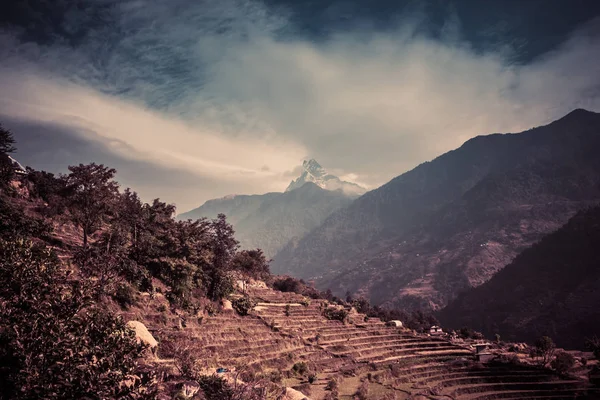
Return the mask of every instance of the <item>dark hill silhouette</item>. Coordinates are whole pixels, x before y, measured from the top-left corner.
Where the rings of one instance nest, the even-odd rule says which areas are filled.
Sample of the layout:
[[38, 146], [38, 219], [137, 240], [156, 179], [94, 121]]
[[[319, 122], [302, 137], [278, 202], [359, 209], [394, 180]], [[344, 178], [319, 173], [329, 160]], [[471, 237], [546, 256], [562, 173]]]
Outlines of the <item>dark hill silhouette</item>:
[[600, 143], [600, 114], [582, 110], [576, 110], [553, 123], [517, 134], [497, 134], [475, 137], [460, 147], [395, 178], [385, 185], [362, 196], [348, 206], [334, 213], [320, 226], [297, 243], [290, 243], [275, 256], [274, 272], [291, 274], [304, 278], [314, 278], [320, 287], [330, 287], [340, 295], [348, 291], [364, 294], [374, 303], [387, 303], [412, 308], [423, 307], [440, 308], [463, 290], [481, 285], [522, 251], [545, 235], [557, 229], [579, 210], [600, 201], [600, 158], [597, 153]]
[[442, 321], [449, 326], [457, 328], [468, 326], [481, 331], [490, 336], [499, 333], [505, 340], [532, 341], [543, 335], [551, 336], [559, 345], [575, 348], [583, 348], [585, 337], [591, 337], [600, 332], [600, 254], [600, 206], [578, 212], [567, 224], [521, 253], [507, 266], [486, 283], [461, 295], [447, 306], [440, 314]]

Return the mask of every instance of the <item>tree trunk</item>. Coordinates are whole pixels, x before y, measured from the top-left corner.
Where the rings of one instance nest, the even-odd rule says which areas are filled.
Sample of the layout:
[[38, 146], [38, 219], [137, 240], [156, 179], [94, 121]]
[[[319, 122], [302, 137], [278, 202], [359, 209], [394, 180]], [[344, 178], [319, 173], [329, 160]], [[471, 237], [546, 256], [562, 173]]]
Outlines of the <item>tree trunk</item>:
[[111, 231], [109, 234], [109, 237], [107, 241], [106, 253], [107, 255], [110, 254], [110, 248], [112, 240], [113, 233]]

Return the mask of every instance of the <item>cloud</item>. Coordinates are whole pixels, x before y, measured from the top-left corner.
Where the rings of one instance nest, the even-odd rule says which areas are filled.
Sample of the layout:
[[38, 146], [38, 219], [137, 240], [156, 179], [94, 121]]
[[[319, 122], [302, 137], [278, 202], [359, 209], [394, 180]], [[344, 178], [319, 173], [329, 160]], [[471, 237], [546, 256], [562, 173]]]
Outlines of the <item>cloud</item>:
[[[113, 2], [102, 14], [103, 22], [89, 28], [74, 47], [59, 39], [42, 45], [27, 41], [14, 30], [0, 34], [0, 56], [4, 61], [0, 74], [0, 115], [31, 123], [67, 127], [71, 137], [102, 144], [104, 150], [125, 161], [123, 169], [136, 163], [181, 171], [190, 190], [171, 191], [168, 174], [155, 179], [153, 193], [162, 188], [182, 209], [228, 193], [258, 193], [285, 189], [303, 158], [314, 157], [330, 171], [374, 188], [420, 163], [454, 148], [475, 135], [497, 132], [516, 132], [551, 121], [578, 107], [600, 111], [600, 53], [599, 20], [591, 21], [552, 51], [526, 64], [516, 64], [510, 50], [477, 51], [460, 35], [460, 21], [451, 13], [440, 37], [434, 39], [419, 30], [420, 16], [397, 20], [395, 29], [378, 30], [364, 26], [336, 31], [316, 42], [299, 33], [292, 22], [293, 9], [273, 9], [255, 1], [230, 0], [196, 2], [177, 0], [166, 6], [144, 0]], [[85, 11], [68, 15], [69, 32], [83, 29]], [[135, 189], [136, 174], [129, 174]]]
[[[79, 132], [71, 127], [57, 124], [38, 123], [11, 118], [4, 118], [3, 123], [12, 128], [18, 141], [16, 158], [25, 165], [35, 166], [36, 168], [59, 173], [67, 173], [67, 165], [75, 165], [81, 163], [88, 163], [91, 159], [117, 169], [117, 179], [122, 188], [130, 187], [139, 192], [145, 202], [158, 197], [170, 203], [176, 202], [178, 212], [184, 212], [199, 205], [198, 199], [219, 197], [231, 191], [231, 182], [200, 176], [191, 171], [170, 166], [166, 167], [153, 162], [142, 161], [119, 155], [112, 150], [105, 141], [81, 136]], [[251, 192], [256, 189], [256, 183], [252, 180], [241, 180], [234, 183], [241, 193]]]

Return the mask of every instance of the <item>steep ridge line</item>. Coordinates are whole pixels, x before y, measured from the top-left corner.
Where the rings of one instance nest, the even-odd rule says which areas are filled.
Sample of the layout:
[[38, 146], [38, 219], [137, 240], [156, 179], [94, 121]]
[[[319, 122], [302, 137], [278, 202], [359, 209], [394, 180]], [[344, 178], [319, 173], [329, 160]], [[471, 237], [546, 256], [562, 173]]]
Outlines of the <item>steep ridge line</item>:
[[578, 211], [600, 201], [600, 161], [596, 150], [600, 145], [600, 114], [583, 110], [577, 110], [547, 125], [516, 134], [495, 134], [473, 138], [457, 149], [424, 163], [360, 197], [348, 206], [333, 213], [317, 228], [297, 242], [289, 243], [275, 256], [272, 271], [314, 281], [320, 290], [329, 288], [338, 296], [348, 292], [365, 296], [371, 303], [406, 309], [441, 309], [461, 292], [484, 283], [505, 266], [519, 253], [545, 235], [557, 229]]

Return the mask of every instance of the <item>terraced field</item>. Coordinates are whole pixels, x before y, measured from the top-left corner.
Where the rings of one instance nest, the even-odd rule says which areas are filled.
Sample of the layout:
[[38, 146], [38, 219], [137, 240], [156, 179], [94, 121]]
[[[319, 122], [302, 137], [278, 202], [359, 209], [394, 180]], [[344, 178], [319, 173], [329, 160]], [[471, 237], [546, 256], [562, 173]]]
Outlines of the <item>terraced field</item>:
[[[567, 399], [588, 397], [593, 398], [599, 393], [585, 389], [584, 383], [578, 380], [561, 379], [550, 371], [529, 367], [497, 363], [484, 366], [475, 362], [472, 350], [455, 345], [444, 339], [413, 334], [398, 328], [385, 326], [381, 321], [371, 319], [366, 322], [362, 314], [350, 314], [351, 323], [327, 320], [322, 313], [323, 304], [315, 300], [307, 306], [301, 304], [304, 299], [300, 296], [288, 293], [284, 294], [266, 289], [253, 289], [251, 295], [261, 301], [256, 309], [255, 314], [277, 329], [294, 337], [299, 337], [323, 351], [317, 354], [327, 357], [316, 361], [321, 377], [316, 384], [323, 385], [325, 380], [351, 367], [356, 375], [371, 376], [372, 381], [390, 390], [396, 398], [411, 398], [418, 396], [435, 399], [522, 399], [562, 398]], [[332, 358], [341, 361], [332, 364]]]
[[[364, 315], [355, 312], [349, 314], [345, 322], [324, 318], [323, 310], [327, 305], [318, 299], [308, 302], [305, 297], [292, 293], [283, 293], [264, 288], [250, 288], [247, 293], [258, 303], [250, 316], [241, 317], [230, 310], [182, 324], [175, 320], [165, 320], [161, 313], [146, 314], [145, 321], [158, 341], [164, 359], [173, 355], [168, 353], [179, 346], [180, 350], [189, 351], [209, 373], [219, 367], [265, 376], [279, 376], [280, 384], [303, 391], [310, 399], [332, 399], [331, 380], [337, 382], [337, 399], [353, 399], [358, 389], [368, 384], [367, 399], [466, 399], [473, 400], [510, 399], [565, 399], [600, 398], [598, 390], [586, 388], [584, 381], [560, 378], [551, 371], [519, 365], [496, 363], [484, 365], [476, 362], [472, 350], [444, 339], [414, 334], [407, 330], [387, 326], [379, 320], [366, 319]], [[308, 372], [295, 373], [299, 365], [305, 365]]]

